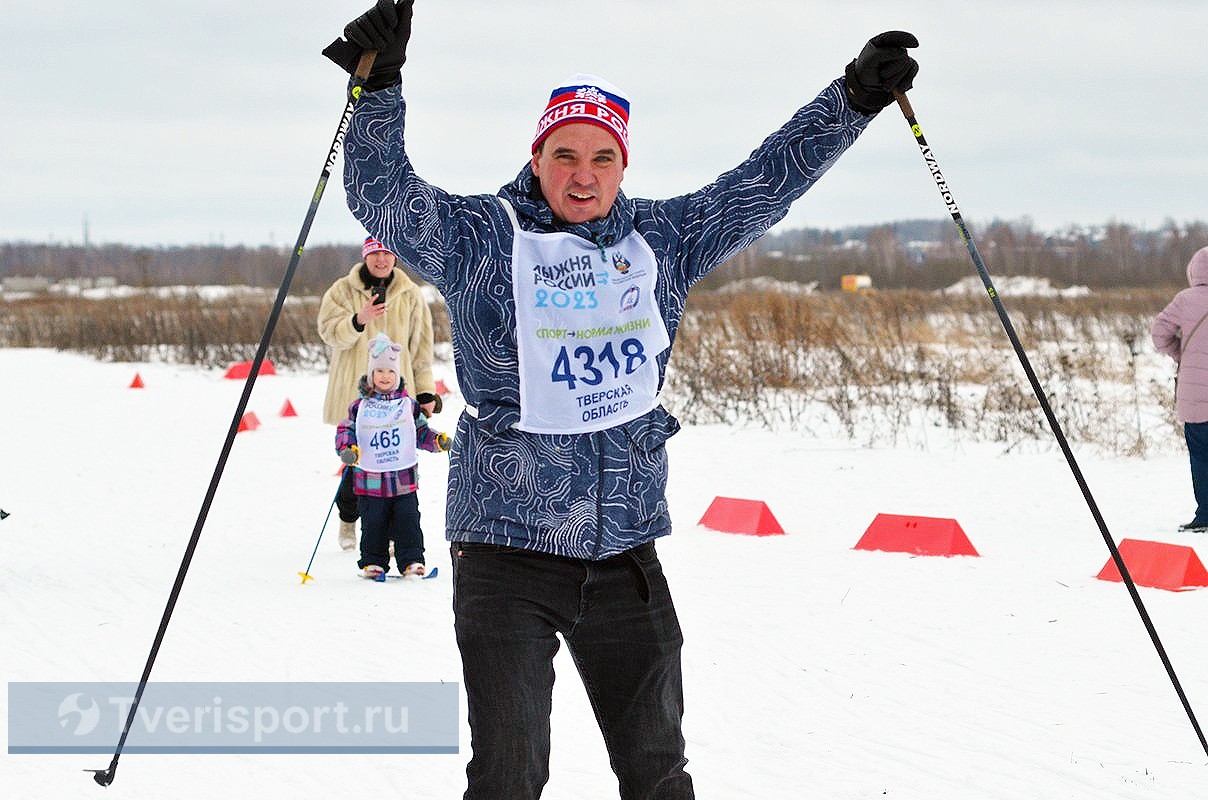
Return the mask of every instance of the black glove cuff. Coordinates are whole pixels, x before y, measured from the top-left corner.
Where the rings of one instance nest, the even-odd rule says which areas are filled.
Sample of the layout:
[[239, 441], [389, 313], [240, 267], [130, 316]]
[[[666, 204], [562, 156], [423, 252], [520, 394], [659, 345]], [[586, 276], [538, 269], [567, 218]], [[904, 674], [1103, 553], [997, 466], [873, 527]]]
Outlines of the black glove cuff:
[[375, 92], [387, 88], [401, 84], [401, 68], [395, 68], [380, 71], [376, 69], [371, 70], [370, 76], [365, 81], [363, 87], [365, 92]]
[[416, 395], [417, 402], [421, 405], [429, 403], [434, 403], [432, 414], [439, 413], [443, 407], [443, 403], [440, 396], [432, 393], [422, 392]]
[[856, 60], [854, 59], [847, 66], [845, 71], [847, 96], [850, 104], [855, 110], [867, 115], [877, 114], [893, 101], [892, 94], [882, 91], [869, 91], [863, 88], [855, 74]]

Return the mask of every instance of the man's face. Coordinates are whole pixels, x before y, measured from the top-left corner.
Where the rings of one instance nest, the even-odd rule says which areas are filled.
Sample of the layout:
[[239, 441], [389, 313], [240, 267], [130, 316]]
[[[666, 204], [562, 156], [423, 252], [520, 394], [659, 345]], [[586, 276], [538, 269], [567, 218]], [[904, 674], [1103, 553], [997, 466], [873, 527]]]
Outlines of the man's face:
[[612, 135], [599, 126], [588, 123], [571, 123], [559, 127], [545, 139], [540, 150], [532, 157], [532, 171], [540, 181], [542, 191], [556, 218], [567, 223], [579, 223], [601, 218], [607, 215], [618, 194], [624, 170], [620, 147]]
[[388, 251], [380, 250], [367, 254], [363, 260], [371, 275], [379, 280], [383, 280], [390, 275], [396, 260], [394, 254]]

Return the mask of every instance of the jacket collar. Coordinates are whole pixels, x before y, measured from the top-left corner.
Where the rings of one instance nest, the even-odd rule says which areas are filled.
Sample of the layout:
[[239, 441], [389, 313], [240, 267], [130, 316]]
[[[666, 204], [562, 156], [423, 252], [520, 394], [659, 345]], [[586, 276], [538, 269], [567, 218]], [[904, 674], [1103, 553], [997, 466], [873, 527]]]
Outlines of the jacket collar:
[[531, 171], [531, 165], [526, 164], [514, 181], [501, 188], [498, 194], [510, 203], [516, 211], [519, 223], [524, 230], [536, 232], [566, 232], [588, 240], [600, 246], [611, 246], [633, 231], [634, 213], [633, 203], [620, 191], [607, 217], [583, 223], [568, 224], [555, 220], [550, 207], [542, 194], [538, 180]]
[[381, 392], [371, 385], [368, 374], [362, 374], [358, 381], [358, 394], [362, 397], [373, 397], [388, 401], [410, 396], [405, 387], [400, 376], [400, 384], [398, 388], [389, 392]]
[[383, 280], [379, 282], [370, 272], [368, 266], [363, 262], [359, 262], [359, 268], [357, 272], [358, 278], [367, 290], [379, 284], [389, 287], [393, 281], [396, 272], [402, 272], [396, 267], [392, 268], [391, 274]]
[[[351, 281], [352, 288], [367, 291], [374, 285], [372, 277], [363, 261], [359, 261], [350, 268], [347, 278]], [[396, 287], [401, 287], [400, 291], [405, 291], [411, 286], [418, 285], [396, 264], [392, 269], [391, 276], [384, 281], [387, 287], [392, 290]]]

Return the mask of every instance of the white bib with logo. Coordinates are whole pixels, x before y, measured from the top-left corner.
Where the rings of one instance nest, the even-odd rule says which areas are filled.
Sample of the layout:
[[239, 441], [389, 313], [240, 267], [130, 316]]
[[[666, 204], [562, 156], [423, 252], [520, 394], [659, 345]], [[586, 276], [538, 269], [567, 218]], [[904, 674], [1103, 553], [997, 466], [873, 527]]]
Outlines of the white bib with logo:
[[511, 205], [500, 199], [515, 229], [512, 264], [519, 366], [521, 419], [515, 427], [528, 432], [554, 434], [581, 433], [607, 429], [639, 417], [656, 407], [658, 387], [657, 356], [669, 347], [670, 339], [655, 297], [657, 266], [653, 250], [636, 230], [605, 251], [580, 237], [567, 233], [534, 233], [521, 230]]
[[414, 466], [418, 461], [415, 422], [412, 412], [411, 399], [405, 397], [392, 400], [365, 397], [360, 404], [355, 425], [360, 457], [357, 466], [365, 471], [379, 473], [396, 471]]

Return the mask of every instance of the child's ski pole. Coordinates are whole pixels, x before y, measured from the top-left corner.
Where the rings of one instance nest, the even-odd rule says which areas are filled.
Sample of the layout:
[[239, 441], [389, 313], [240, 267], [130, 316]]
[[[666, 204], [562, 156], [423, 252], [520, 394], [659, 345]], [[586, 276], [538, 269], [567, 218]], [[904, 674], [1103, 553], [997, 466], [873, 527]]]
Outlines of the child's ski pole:
[[302, 584], [304, 584], [309, 580], [313, 580], [313, 576], [309, 574], [314, 559], [321, 539], [337, 501], [339, 496], [340, 489], [338, 486], [336, 493], [328, 510], [323, 524], [320, 529], [319, 535], [316, 541], [315, 546], [307, 566], [305, 570], [298, 573], [302, 579]]

